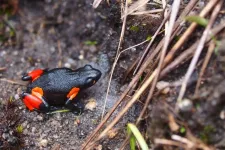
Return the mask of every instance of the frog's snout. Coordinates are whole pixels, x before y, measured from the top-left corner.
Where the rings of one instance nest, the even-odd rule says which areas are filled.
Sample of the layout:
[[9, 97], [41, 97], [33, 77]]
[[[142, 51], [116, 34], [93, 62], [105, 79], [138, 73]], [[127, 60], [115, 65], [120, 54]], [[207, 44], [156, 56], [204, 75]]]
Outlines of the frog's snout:
[[98, 81], [99, 80], [102, 74], [99, 70], [95, 69], [96, 73], [96, 77]]

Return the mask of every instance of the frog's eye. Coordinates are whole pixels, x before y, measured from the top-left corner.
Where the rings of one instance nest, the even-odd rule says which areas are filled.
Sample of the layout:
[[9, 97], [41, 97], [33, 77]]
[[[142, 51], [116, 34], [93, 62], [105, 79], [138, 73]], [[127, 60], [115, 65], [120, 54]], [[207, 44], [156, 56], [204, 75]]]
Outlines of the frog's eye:
[[89, 78], [85, 81], [89, 84], [93, 82], [92, 78]]

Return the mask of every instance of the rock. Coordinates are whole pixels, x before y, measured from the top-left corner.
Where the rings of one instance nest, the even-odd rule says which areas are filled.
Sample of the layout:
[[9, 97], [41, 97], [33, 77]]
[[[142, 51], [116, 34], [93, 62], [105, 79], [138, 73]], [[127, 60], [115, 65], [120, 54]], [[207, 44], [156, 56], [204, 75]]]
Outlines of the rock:
[[46, 139], [41, 139], [39, 142], [39, 146], [42, 147], [46, 147], [48, 144], [48, 140]]
[[20, 98], [19, 94], [15, 94], [14, 96], [15, 100], [19, 100]]
[[40, 115], [39, 115], [36, 117], [38, 121], [43, 121], [43, 117]]
[[160, 81], [156, 84], [156, 88], [159, 90], [163, 90], [162, 91], [163, 94], [167, 94], [170, 90], [169, 86], [168, 88], [169, 82], [161, 81]]
[[85, 109], [91, 110], [92, 111], [96, 108], [97, 104], [95, 99], [94, 98], [90, 98], [92, 99], [89, 99], [87, 104], [85, 105]]
[[66, 63], [65, 62], [64, 67], [71, 68], [71, 64], [70, 63]]
[[191, 100], [187, 99], [183, 99], [178, 105], [179, 109], [182, 111], [191, 111], [192, 107], [193, 109], [193, 104]]

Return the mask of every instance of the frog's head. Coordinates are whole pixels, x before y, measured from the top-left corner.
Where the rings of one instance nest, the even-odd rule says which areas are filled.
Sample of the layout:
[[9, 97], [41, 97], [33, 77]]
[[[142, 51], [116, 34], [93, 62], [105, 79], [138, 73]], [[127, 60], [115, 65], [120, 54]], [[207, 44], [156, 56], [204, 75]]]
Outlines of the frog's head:
[[90, 87], [96, 83], [99, 79], [101, 76], [101, 72], [98, 70], [94, 68], [90, 65], [85, 65], [85, 66], [76, 70], [77, 73], [78, 71], [79, 75], [79, 87], [83, 89], [86, 88]]

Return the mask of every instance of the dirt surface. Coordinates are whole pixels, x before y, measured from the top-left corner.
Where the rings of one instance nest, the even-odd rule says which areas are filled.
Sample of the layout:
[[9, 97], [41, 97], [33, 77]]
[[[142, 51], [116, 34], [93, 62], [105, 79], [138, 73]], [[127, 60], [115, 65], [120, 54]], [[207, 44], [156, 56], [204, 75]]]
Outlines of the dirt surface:
[[[20, 0], [18, 5], [12, 3], [11, 5], [15, 11], [9, 18], [4, 18], [6, 26], [4, 31], [8, 41], [4, 43], [1, 36], [0, 57], [0, 105], [0, 120], [0, 148], [10, 149], [49, 149], [53, 150], [64, 149], [71, 149], [78, 150], [86, 138], [95, 128], [101, 120], [103, 106], [109, 79], [109, 72], [116, 55], [122, 25], [120, 17], [120, 4], [112, 0], [110, 6], [103, 2], [97, 9], [93, 9], [91, 4], [94, 0], [63, 0], [59, 1], [45, 0], [34, 1], [24, 0]], [[219, 149], [225, 149], [225, 129], [224, 125], [225, 115], [224, 101], [225, 91], [224, 47], [217, 55], [213, 53], [213, 58], [205, 73], [198, 97], [192, 97], [199, 72], [199, 64], [193, 75], [185, 96], [186, 100], [179, 113], [174, 110], [177, 96], [181, 87], [179, 86], [169, 88], [169, 92], [166, 94], [156, 92], [153, 100], [148, 108], [148, 112], [140, 126], [147, 142], [154, 149], [173, 149], [173, 147], [154, 145], [154, 139], [159, 138], [169, 138], [175, 134], [185, 137], [194, 141], [201, 141], [200, 144], [204, 143]], [[26, 83], [21, 81], [21, 77], [23, 73], [28, 72], [36, 68], [47, 68], [66, 67], [74, 69], [84, 66], [86, 64], [90, 64], [102, 72], [102, 76], [96, 84], [83, 92], [80, 99], [85, 104], [94, 100], [98, 105], [92, 110], [85, 109], [81, 115], [77, 116], [70, 112], [66, 113], [58, 113], [49, 115], [42, 113], [34, 112], [30, 112], [26, 109], [19, 96], [22, 91], [26, 90]], [[131, 75], [127, 73], [130, 68], [135, 61], [142, 53], [147, 44], [146, 43], [122, 54], [115, 69], [106, 107], [106, 112], [113, 106], [120, 95], [127, 87]], [[134, 17], [129, 16], [127, 20], [123, 47], [124, 49], [144, 41], [148, 36], [153, 34], [162, 21], [162, 18]], [[146, 98], [146, 92], [135, 105], [128, 112], [119, 123], [116, 127], [119, 133], [115, 139], [108, 139], [100, 143], [104, 149], [118, 149], [125, 138], [126, 130], [125, 126], [127, 122], [134, 122], [140, 111]], [[168, 83], [172, 83], [180, 80], [185, 73], [189, 63], [188, 61], [177, 68], [162, 80]], [[192, 38], [193, 41], [199, 38], [202, 33], [202, 28], [199, 28]], [[179, 124], [179, 128], [173, 130], [174, 124], [174, 120]], [[224, 39], [225, 35], [223, 30], [218, 40]], [[156, 40], [157, 43], [163, 36], [161, 33]], [[223, 13], [219, 18], [224, 19]], [[149, 67], [143, 76], [149, 71]]]

